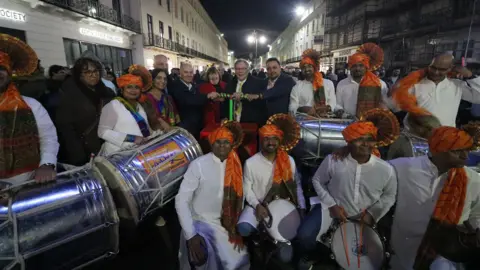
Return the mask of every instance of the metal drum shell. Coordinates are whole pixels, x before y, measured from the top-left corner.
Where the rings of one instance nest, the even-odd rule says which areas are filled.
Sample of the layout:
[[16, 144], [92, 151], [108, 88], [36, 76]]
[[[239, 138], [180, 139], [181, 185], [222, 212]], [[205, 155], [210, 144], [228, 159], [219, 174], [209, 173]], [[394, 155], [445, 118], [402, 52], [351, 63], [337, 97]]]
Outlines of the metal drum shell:
[[304, 114], [297, 114], [296, 119], [301, 128], [300, 140], [296, 147], [292, 151], [292, 155], [300, 159], [304, 165], [317, 166], [320, 164], [321, 160], [333, 152], [333, 151], [346, 145], [346, 143], [343, 137], [342, 132], [348, 125], [354, 121], [353, 119], [343, 119], [327, 118], [323, 119], [311, 117]]
[[[42, 185], [25, 185], [20, 189], [14, 192], [4, 192], [3, 203], [0, 207], [0, 268], [5, 269], [78, 269], [97, 261], [117, 254], [119, 249], [119, 220], [113, 199], [101, 174], [94, 168], [88, 166], [56, 175], [58, 181]], [[5, 203], [11, 196], [13, 200], [11, 206], [14, 211], [10, 212]]]
[[[194, 137], [181, 127], [175, 129], [152, 140], [145, 145], [130, 150], [117, 152], [105, 157], [96, 157], [95, 163], [105, 178], [112, 193], [117, 206], [117, 210], [122, 222], [127, 222], [135, 226], [151, 212], [163, 206], [173, 199], [178, 192], [181, 182], [190, 162], [202, 155], [200, 146]], [[156, 173], [149, 173], [145, 167], [148, 162], [155, 162]], [[147, 153], [158, 153], [150, 158]], [[167, 166], [166, 162], [171, 162]], [[174, 166], [173, 171], [169, 171]]]

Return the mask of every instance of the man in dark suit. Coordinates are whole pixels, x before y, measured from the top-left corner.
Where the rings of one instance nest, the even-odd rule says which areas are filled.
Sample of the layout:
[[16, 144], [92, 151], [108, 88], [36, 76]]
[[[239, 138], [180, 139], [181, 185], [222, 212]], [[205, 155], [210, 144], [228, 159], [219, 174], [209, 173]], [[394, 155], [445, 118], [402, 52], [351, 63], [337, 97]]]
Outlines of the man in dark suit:
[[209, 93], [208, 95], [201, 94], [193, 83], [194, 74], [192, 65], [188, 63], [182, 63], [180, 69], [180, 79], [173, 81], [171, 87], [170, 85], [169, 93], [173, 98], [180, 114], [180, 122], [179, 126], [190, 132], [197, 140], [203, 127], [203, 113], [204, 107], [208, 100], [212, 100], [218, 98], [218, 93], [216, 92]]
[[269, 58], [266, 63], [267, 67], [268, 82], [267, 85], [266, 90], [263, 95], [263, 99], [265, 100], [267, 108], [268, 117], [278, 113], [283, 113], [287, 114], [289, 108], [290, 96], [292, 89], [296, 84], [292, 77], [281, 72], [281, 68], [279, 60], [276, 58]]
[[[255, 123], [260, 127], [264, 125], [267, 119], [267, 114], [265, 101], [263, 99], [263, 91], [266, 87], [266, 81], [258, 79], [253, 76], [249, 75], [249, 66], [247, 61], [243, 59], [238, 59], [235, 64], [235, 71], [236, 75], [227, 86], [225, 92], [233, 95], [234, 103], [234, 119], [242, 123]], [[229, 105], [228, 101], [222, 104], [222, 117], [228, 117]], [[242, 93], [244, 97], [242, 100]]]

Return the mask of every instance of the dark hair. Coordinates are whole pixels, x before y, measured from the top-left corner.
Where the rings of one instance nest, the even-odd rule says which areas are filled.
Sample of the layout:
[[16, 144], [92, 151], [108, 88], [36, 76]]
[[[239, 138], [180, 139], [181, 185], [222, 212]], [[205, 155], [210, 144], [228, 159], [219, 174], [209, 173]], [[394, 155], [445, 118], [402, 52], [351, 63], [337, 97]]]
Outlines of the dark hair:
[[97, 61], [90, 58], [84, 58], [86, 57], [82, 58], [79, 58], [75, 63], [73, 69], [73, 76], [76, 81], [79, 82], [80, 80], [81, 75], [84, 69], [87, 68], [89, 63], [93, 64], [99, 72], [100, 80], [100, 82], [103, 75], [103, 69], [101, 63]]
[[111, 71], [106, 71], [106, 75], [109, 75], [115, 78], [116, 80], [117, 77], [115, 73]]
[[219, 76], [220, 82], [221, 80], [221, 79], [219, 71], [216, 67], [210, 67], [206, 72], [204, 76], [204, 80], [207, 82], [209, 82], [209, 76], [212, 74], [217, 73]]
[[158, 74], [162, 72], [165, 73], [166, 76], [168, 76], [168, 74], [167, 70], [158, 68], [157, 68], [153, 70], [152, 69], [151, 75], [152, 73], [152, 79], [155, 80], [155, 79], [158, 75]]
[[56, 73], [57, 73], [62, 70], [66, 69], [67, 68], [59, 65], [52, 65], [51, 67], [50, 65], [48, 72], [49, 78], [52, 78], [55, 72]]
[[269, 62], [273, 62], [273, 61], [278, 63], [278, 65], [281, 65], [280, 61], [276, 58], [274, 57], [267, 59], [266, 63], [268, 64]]

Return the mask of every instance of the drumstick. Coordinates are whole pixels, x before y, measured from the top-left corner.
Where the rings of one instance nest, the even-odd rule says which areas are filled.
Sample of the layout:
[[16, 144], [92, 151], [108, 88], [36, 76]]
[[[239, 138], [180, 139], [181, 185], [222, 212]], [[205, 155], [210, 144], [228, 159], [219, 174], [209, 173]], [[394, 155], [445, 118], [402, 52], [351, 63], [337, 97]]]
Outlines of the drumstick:
[[365, 215], [365, 208], [362, 212], [362, 219], [360, 221], [360, 239], [358, 249], [359, 249], [357, 253], [357, 259], [358, 267], [359, 269], [361, 264], [360, 259], [360, 252], [362, 252], [363, 244], [363, 227], [364, 225], [363, 218]]

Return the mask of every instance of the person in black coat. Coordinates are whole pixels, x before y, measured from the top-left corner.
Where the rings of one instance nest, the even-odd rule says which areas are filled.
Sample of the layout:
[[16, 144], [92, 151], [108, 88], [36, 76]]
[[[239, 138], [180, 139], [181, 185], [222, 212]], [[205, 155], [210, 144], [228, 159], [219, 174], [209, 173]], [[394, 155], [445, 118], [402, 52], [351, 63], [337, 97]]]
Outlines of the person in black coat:
[[[267, 117], [267, 113], [265, 101], [263, 99], [263, 93], [266, 88], [266, 80], [261, 80], [249, 74], [248, 63], [246, 60], [240, 59], [235, 62], [235, 71], [236, 75], [227, 86], [225, 92], [234, 95], [235, 102], [241, 102], [242, 109], [240, 115], [240, 123], [255, 123], [260, 127], [266, 123]], [[222, 118], [228, 118], [229, 106], [229, 102], [223, 102], [221, 106], [221, 114]], [[247, 95], [245, 99], [240, 98], [241, 94]]]
[[196, 85], [193, 84], [193, 76], [194, 78], [193, 67], [188, 63], [182, 63], [180, 69], [180, 79], [173, 82], [169, 89], [169, 93], [175, 102], [180, 116], [180, 122], [179, 126], [185, 129], [198, 139], [203, 126], [204, 107], [209, 99], [213, 100], [219, 97], [217, 92], [210, 93], [207, 95], [201, 94]]
[[269, 117], [275, 114], [279, 113], [283, 113], [288, 114], [289, 104], [290, 100], [290, 96], [292, 89], [296, 84], [292, 77], [281, 72], [280, 61], [276, 58], [269, 58], [266, 63], [267, 67], [267, 76], [268, 74], [266, 91], [264, 92], [263, 99], [265, 100], [267, 108], [267, 116]]

